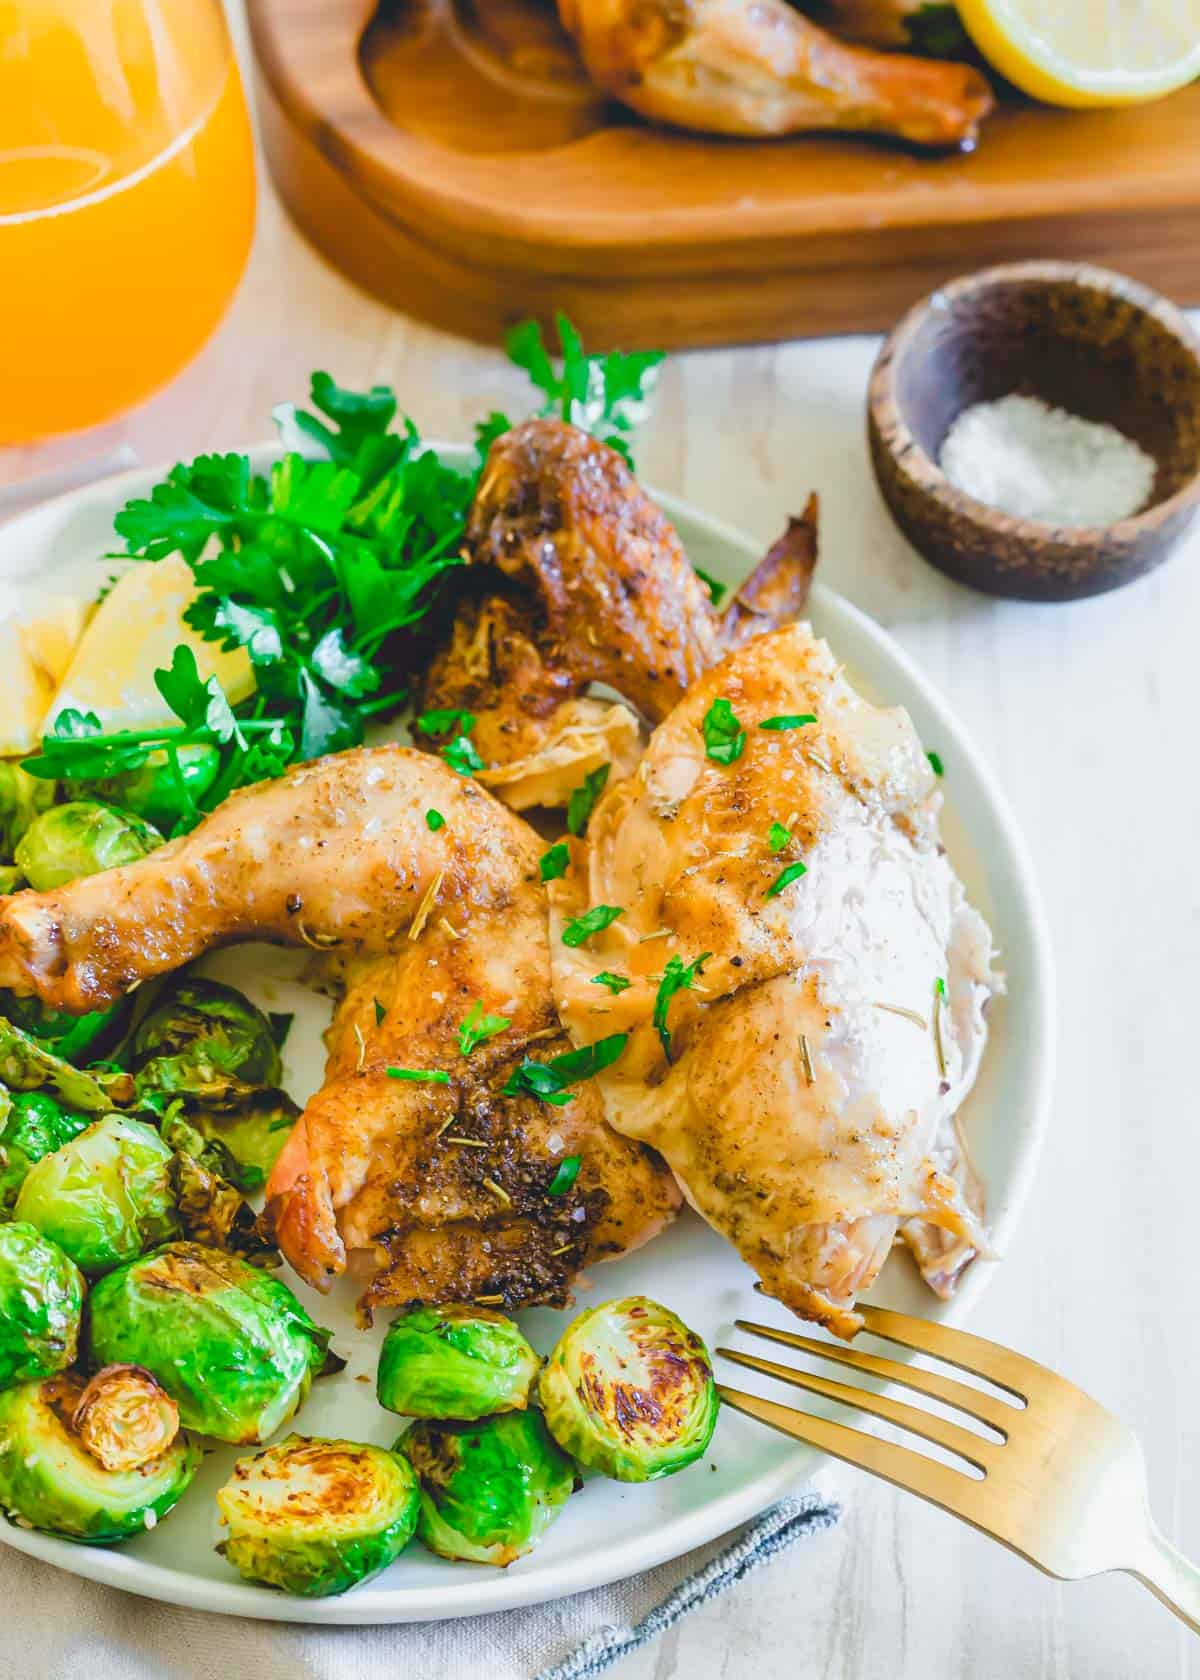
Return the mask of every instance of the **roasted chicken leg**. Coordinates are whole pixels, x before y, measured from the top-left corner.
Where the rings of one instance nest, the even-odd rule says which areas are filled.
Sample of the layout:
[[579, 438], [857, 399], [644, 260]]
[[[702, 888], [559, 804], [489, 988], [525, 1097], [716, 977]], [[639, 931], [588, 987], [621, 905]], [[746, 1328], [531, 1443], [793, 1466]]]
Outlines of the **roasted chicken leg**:
[[781, 135], [805, 130], [842, 129], [889, 134], [917, 144], [936, 147], [970, 146], [994, 101], [984, 77], [972, 67], [855, 47], [833, 37], [783, 0], [558, 0], [561, 21], [576, 41], [593, 82], [646, 117], [705, 132], [748, 136]]
[[[944, 1295], [984, 1239], [976, 1194], [955, 1133], [955, 1116], [975, 1077], [985, 1038], [984, 1005], [996, 986], [988, 927], [970, 906], [938, 840], [936, 781], [905, 712], [878, 710], [855, 695], [825, 646], [801, 626], [758, 637], [699, 680], [653, 736], [635, 775], [605, 791], [566, 877], [552, 884], [552, 962], [560, 1016], [579, 1046], [620, 1029], [631, 1034], [625, 1053], [600, 1079], [611, 1125], [666, 1157], [692, 1205], [755, 1269], [769, 1294], [845, 1336], [858, 1328], [854, 1299], [873, 1282], [899, 1233], [910, 1242], [930, 1284]], [[621, 909], [612, 925], [573, 949], [560, 938], [565, 923], [599, 904]], [[630, 984], [597, 1008], [596, 971], [623, 975]]]
[[[194, 831], [138, 862], [43, 894], [27, 891], [0, 900], [0, 984], [75, 1013], [109, 1005], [136, 984], [167, 972], [217, 945], [254, 938], [309, 946], [339, 981], [342, 997], [329, 1033], [326, 1081], [297, 1122], [267, 1188], [280, 1246], [300, 1275], [319, 1289], [346, 1266], [347, 1249], [363, 1252], [371, 1275], [363, 1306], [483, 1298], [508, 1307], [567, 1301], [573, 1276], [587, 1263], [636, 1248], [674, 1215], [679, 1193], [656, 1157], [606, 1128], [599, 1091], [587, 1083], [564, 1109], [499, 1091], [526, 1053], [543, 1060], [569, 1049], [551, 998], [546, 905], [537, 867], [541, 844], [523, 821], [433, 757], [395, 746], [353, 751], [315, 762], [233, 796]], [[464, 1055], [462, 1026], [475, 1007], [507, 1023]], [[579, 1154], [579, 1175], [564, 1195], [546, 1194], [560, 1161]], [[438, 1075], [437, 1083], [390, 1075], [393, 1068]], [[431, 808], [446, 819], [436, 833], [425, 822]]]

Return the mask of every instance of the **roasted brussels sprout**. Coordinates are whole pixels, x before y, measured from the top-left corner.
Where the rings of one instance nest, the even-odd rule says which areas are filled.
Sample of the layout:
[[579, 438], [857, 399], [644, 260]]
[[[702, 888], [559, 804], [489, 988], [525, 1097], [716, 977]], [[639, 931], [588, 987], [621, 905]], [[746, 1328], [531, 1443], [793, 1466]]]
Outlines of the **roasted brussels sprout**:
[[134, 1093], [133, 1077], [123, 1071], [98, 1067], [78, 1069], [31, 1036], [4, 1014], [0, 1014], [0, 1082], [11, 1091], [32, 1091], [49, 1087], [68, 1106], [89, 1114], [103, 1114], [130, 1101]]
[[0, 894], [11, 894], [20, 888], [24, 879], [19, 869], [14, 865], [0, 866]]
[[134, 1471], [156, 1460], [169, 1448], [179, 1434], [179, 1408], [151, 1374], [136, 1365], [111, 1365], [96, 1373], [87, 1383], [74, 1410], [70, 1424], [87, 1452], [108, 1471], [116, 1473]]
[[263, 1264], [278, 1265], [279, 1257], [269, 1225], [258, 1216], [236, 1188], [191, 1153], [177, 1151], [170, 1164], [170, 1180], [180, 1227], [186, 1239]]
[[420, 1502], [417, 1478], [402, 1452], [340, 1440], [314, 1439], [293, 1435], [259, 1455], [238, 1459], [231, 1477], [216, 1495], [220, 1513], [231, 1534], [220, 1550], [243, 1577], [302, 1597], [340, 1594], [390, 1565], [404, 1548], [415, 1530]]
[[179, 774], [165, 751], [153, 752], [142, 767], [107, 778], [82, 782], [65, 781], [62, 788], [68, 798], [98, 800], [144, 818], [163, 831], [172, 830], [184, 813], [212, 786], [220, 767], [220, 750], [213, 744], [194, 743], [181, 745], [174, 752]]
[[534, 1547], [576, 1486], [576, 1469], [558, 1447], [538, 1410], [530, 1408], [471, 1422], [419, 1420], [396, 1445], [408, 1456], [421, 1481], [421, 1508], [417, 1534], [430, 1549], [447, 1558], [505, 1566]]
[[37, 1529], [83, 1542], [108, 1543], [123, 1540], [152, 1527], [171, 1510], [191, 1482], [201, 1460], [200, 1448], [181, 1435], [157, 1458], [131, 1471], [108, 1471], [85, 1447], [71, 1423], [84, 1391], [83, 1380], [69, 1373], [0, 1392], [0, 1506], [14, 1518]]
[[90, 1296], [86, 1342], [92, 1364], [135, 1362], [153, 1373], [176, 1402], [185, 1427], [233, 1444], [251, 1444], [266, 1439], [287, 1423], [308, 1393], [314, 1375], [338, 1365], [327, 1354], [329, 1333], [315, 1325], [288, 1288], [239, 1258], [196, 1244], [176, 1241], [111, 1273], [95, 1285]]
[[236, 1100], [249, 1088], [278, 1085], [282, 1071], [280, 1054], [268, 1017], [234, 988], [204, 978], [185, 978], [159, 997], [135, 1030], [130, 1047], [130, 1064], [138, 1075], [139, 1087], [209, 1101]]
[[133, 997], [129, 996], [107, 1010], [90, 1012], [80, 1016], [50, 1009], [35, 998], [21, 998], [10, 992], [0, 991], [0, 1014], [61, 1059], [76, 1064], [97, 1059], [118, 1042], [126, 1029], [133, 1007]]
[[477, 1307], [448, 1305], [416, 1308], [397, 1317], [389, 1327], [380, 1353], [376, 1393], [381, 1406], [402, 1416], [471, 1420], [502, 1411], [524, 1408], [540, 1368], [540, 1359], [515, 1324], [498, 1313]]
[[163, 843], [163, 836], [150, 824], [134, 814], [91, 801], [78, 801], [49, 807], [31, 823], [15, 849], [14, 860], [33, 888], [47, 892], [72, 880], [136, 861]]
[[545, 1364], [538, 1390], [546, 1421], [557, 1442], [582, 1465], [623, 1481], [648, 1481], [674, 1473], [704, 1455], [714, 1430], [719, 1405], [710, 1358], [704, 1343], [671, 1311], [644, 1296], [608, 1301], [583, 1313], [569, 1325]]
[[0, 1219], [10, 1216], [20, 1189], [31, 1166], [81, 1133], [90, 1123], [89, 1117], [68, 1108], [44, 1092], [0, 1093]]
[[12, 761], [0, 761], [0, 854], [6, 859], [11, 859], [19, 842], [38, 815], [54, 804], [55, 782], [33, 777]]
[[127, 1116], [111, 1114], [30, 1167], [15, 1203], [15, 1217], [28, 1221], [59, 1246], [87, 1274], [101, 1274], [179, 1233], [170, 1174], [171, 1152], [154, 1128]]
[[84, 1293], [83, 1277], [69, 1258], [28, 1223], [0, 1223], [0, 1389], [59, 1373], [73, 1363], [77, 1346]]

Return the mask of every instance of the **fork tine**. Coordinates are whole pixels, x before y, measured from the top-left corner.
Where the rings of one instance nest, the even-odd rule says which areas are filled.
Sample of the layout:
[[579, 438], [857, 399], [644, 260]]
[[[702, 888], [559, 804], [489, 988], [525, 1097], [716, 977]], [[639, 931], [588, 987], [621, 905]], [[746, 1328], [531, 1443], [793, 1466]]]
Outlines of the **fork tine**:
[[821, 1418], [717, 1384], [722, 1403], [786, 1435], [906, 1489], [990, 1532], [982, 1518], [981, 1492], [988, 1484], [915, 1452], [828, 1419]]
[[1035, 1393], [1065, 1384], [1053, 1372], [992, 1341], [933, 1322], [860, 1303], [857, 1309], [862, 1315], [865, 1327], [870, 1333], [943, 1360], [961, 1369], [984, 1377], [1027, 1404]]
[[991, 1395], [942, 1375], [878, 1356], [840, 1342], [828, 1342], [738, 1318], [734, 1325], [739, 1329], [816, 1357], [860, 1371], [936, 1399], [987, 1424], [1007, 1437], [1017, 1409]]
[[916, 1434], [956, 1454], [985, 1473], [998, 1450], [997, 1444], [987, 1441], [957, 1424], [888, 1396], [718, 1346], [717, 1353], [737, 1364], [805, 1390], [854, 1407]]

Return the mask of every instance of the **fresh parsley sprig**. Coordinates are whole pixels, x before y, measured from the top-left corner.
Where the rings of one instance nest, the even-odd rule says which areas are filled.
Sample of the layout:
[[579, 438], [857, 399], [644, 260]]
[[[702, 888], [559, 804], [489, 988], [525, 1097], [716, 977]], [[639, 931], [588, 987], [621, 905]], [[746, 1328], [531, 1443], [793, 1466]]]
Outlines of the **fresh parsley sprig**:
[[703, 971], [703, 965], [713, 954], [706, 952], [687, 965], [678, 955], [671, 956], [667, 963], [657, 989], [652, 1019], [668, 1062], [672, 1060], [672, 1044], [668, 1018], [671, 1001], [680, 991], [692, 988], [697, 978]]
[[615, 1033], [579, 1049], [564, 1053], [546, 1062], [526, 1058], [513, 1070], [501, 1091], [502, 1095], [514, 1096], [527, 1093], [552, 1106], [563, 1106], [573, 1099], [570, 1087], [591, 1078], [613, 1064], [623, 1052], [629, 1037], [629, 1033]]

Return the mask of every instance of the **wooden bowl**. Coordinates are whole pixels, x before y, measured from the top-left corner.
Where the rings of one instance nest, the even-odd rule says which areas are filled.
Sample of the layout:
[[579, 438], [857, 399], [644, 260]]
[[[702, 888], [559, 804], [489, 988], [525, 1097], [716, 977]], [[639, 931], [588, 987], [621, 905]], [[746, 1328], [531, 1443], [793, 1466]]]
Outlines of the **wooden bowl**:
[[[1102, 593], [1127, 583], [1165, 560], [1200, 508], [1200, 339], [1179, 310], [1158, 294], [1124, 276], [1092, 266], [1048, 261], [997, 266], [957, 280], [927, 297], [901, 320], [881, 348], [869, 385], [868, 424], [873, 467], [882, 493], [900, 528], [923, 556], [951, 577], [990, 594], [1056, 602]], [[1148, 506], [1139, 514], [1106, 527], [1061, 527], [1010, 517], [952, 487], [937, 463], [948, 429], [964, 408], [1014, 392], [1031, 395], [1093, 421], [1108, 421], [1153, 456], [1157, 468]]]

